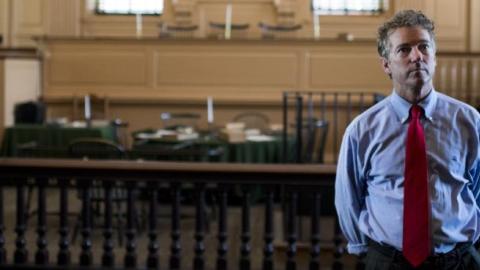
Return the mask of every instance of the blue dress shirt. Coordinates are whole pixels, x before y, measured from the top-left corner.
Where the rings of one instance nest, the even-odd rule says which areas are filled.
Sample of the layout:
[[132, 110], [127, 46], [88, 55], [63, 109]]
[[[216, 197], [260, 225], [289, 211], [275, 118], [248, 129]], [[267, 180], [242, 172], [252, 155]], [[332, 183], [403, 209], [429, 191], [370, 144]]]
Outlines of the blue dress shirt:
[[[350, 253], [358, 254], [367, 251], [367, 237], [379, 243], [387, 244], [401, 250], [402, 246], [405, 143], [409, 119], [408, 117], [411, 104], [394, 92], [391, 95], [367, 110], [352, 121], [345, 131], [339, 156], [335, 187], [335, 202], [341, 228], [348, 242], [347, 248]], [[428, 180], [431, 209], [431, 223], [432, 243], [435, 253], [444, 253], [453, 249], [457, 242], [475, 242], [480, 236], [480, 210], [478, 206], [480, 199], [480, 114], [471, 106], [432, 90], [428, 96], [419, 104], [425, 110], [425, 116], [421, 120], [425, 134], [428, 165]]]

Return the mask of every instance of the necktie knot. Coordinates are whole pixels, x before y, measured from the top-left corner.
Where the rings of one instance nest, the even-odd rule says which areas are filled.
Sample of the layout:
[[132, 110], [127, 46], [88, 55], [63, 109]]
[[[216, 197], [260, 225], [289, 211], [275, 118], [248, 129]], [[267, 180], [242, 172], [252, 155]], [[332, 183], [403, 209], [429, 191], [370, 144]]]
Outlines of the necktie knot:
[[419, 119], [423, 113], [423, 108], [418, 105], [412, 105], [411, 109], [410, 110], [410, 114], [412, 119]]

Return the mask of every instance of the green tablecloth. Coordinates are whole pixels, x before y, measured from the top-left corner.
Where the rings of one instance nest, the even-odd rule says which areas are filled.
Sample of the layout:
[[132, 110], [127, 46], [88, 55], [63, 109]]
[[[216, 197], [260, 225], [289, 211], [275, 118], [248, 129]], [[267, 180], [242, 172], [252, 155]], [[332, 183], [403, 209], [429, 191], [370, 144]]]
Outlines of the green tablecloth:
[[[214, 161], [238, 163], [282, 163], [283, 147], [281, 136], [272, 136], [273, 140], [263, 141], [249, 141], [238, 143], [230, 143], [221, 139], [208, 136], [201, 136], [200, 138], [190, 141], [176, 141], [157, 139], [136, 141], [133, 146], [132, 150], [134, 154], [136, 150], [147, 149], [154, 153], [156, 147], [159, 152], [166, 151], [158, 155], [159, 159], [170, 160], [185, 160], [183, 157], [189, 152], [185, 151], [172, 151], [171, 155], [167, 156], [168, 149], [183, 144], [190, 144], [190, 147], [197, 156], [192, 156], [190, 161]], [[220, 157], [212, 158], [210, 150], [219, 150], [220, 148], [223, 153]], [[198, 153], [203, 153], [202, 156], [198, 156]]]
[[72, 140], [84, 137], [97, 138], [104, 138], [114, 141], [116, 140], [115, 129], [113, 126], [82, 128], [70, 127], [65, 127], [42, 125], [16, 125], [5, 129], [1, 149], [1, 156], [8, 157], [22, 156], [23, 155], [21, 147], [25, 145], [31, 144], [38, 148], [39, 152], [36, 153], [36, 156], [52, 156], [52, 152], [56, 156], [61, 155], [62, 152], [66, 154], [66, 150], [68, 145]]

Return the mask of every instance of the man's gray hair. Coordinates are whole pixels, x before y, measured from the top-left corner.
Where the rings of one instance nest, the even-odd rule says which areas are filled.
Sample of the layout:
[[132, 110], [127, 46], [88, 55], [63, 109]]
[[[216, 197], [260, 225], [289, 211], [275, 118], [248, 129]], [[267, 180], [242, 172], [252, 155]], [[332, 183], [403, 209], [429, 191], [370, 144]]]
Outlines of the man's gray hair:
[[390, 48], [389, 39], [389, 35], [396, 29], [403, 27], [414, 27], [419, 26], [426, 30], [427, 30], [434, 45], [435, 46], [434, 22], [431, 20], [420, 11], [408, 10], [402, 10], [394, 15], [390, 20], [386, 21], [383, 25], [379, 27], [378, 31], [377, 44], [377, 49], [380, 56], [384, 58], [388, 59], [389, 52]]

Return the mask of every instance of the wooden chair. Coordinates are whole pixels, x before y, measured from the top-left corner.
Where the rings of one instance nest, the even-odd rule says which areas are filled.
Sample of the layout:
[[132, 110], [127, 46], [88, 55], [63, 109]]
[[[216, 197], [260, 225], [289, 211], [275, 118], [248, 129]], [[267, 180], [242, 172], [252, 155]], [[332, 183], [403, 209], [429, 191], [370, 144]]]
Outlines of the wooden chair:
[[264, 114], [260, 112], [254, 111], [250, 111], [246, 112], [243, 112], [238, 114], [233, 117], [233, 122], [240, 122], [245, 123], [245, 128], [248, 129], [258, 129], [263, 132], [266, 132], [269, 128], [270, 121], [269, 117]]
[[163, 23], [159, 23], [160, 31], [160, 32], [159, 36], [163, 38], [192, 38], [194, 37], [194, 33], [198, 30], [198, 25], [182, 25], [184, 24], [174, 25], [165, 23], [161, 22]]
[[[219, 39], [223, 39], [225, 36], [226, 23], [209, 22], [210, 30], [209, 37], [211, 37]], [[250, 25], [247, 23], [232, 23], [231, 26], [231, 38], [245, 38], [247, 34], [247, 31]]]
[[301, 30], [302, 26], [301, 24], [287, 24], [271, 25], [261, 22], [257, 25], [260, 29], [262, 34], [262, 38], [266, 39], [283, 38], [295, 38], [298, 31]]
[[[123, 147], [112, 142], [111, 141], [99, 138], [81, 138], [73, 141], [68, 145], [68, 155], [70, 158], [93, 159], [112, 160], [125, 159], [125, 151]], [[125, 189], [120, 187], [115, 187], [113, 190], [112, 198], [115, 208], [114, 213], [114, 217], [116, 217], [118, 233], [118, 240], [120, 244], [123, 242], [123, 224], [122, 219], [123, 215], [122, 208], [122, 203], [125, 203], [127, 199], [127, 195]], [[89, 191], [94, 215], [92, 215], [91, 225], [94, 225], [94, 217], [98, 217], [101, 218], [101, 206], [105, 201], [105, 197], [104, 190], [100, 182], [95, 181], [95, 179], [92, 179], [92, 184]], [[72, 242], [74, 242], [80, 226], [81, 216], [80, 215], [72, 236]], [[83, 197], [80, 190], [79, 197]]]
[[328, 133], [328, 121], [324, 120], [320, 120], [312, 119], [311, 122], [306, 123], [302, 132], [304, 134], [304, 138], [303, 143], [304, 143], [303, 150], [304, 155], [303, 158], [302, 163], [323, 163], [324, 159], [324, 153], [326, 141]]

